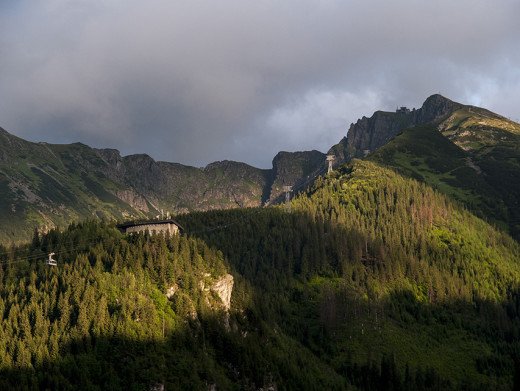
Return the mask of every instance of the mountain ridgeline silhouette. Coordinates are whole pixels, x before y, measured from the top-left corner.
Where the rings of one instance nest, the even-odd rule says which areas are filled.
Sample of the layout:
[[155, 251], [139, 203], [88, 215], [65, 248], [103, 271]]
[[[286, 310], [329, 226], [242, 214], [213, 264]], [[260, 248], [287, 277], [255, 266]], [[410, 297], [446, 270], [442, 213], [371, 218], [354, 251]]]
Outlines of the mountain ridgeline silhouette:
[[[327, 170], [326, 154], [317, 151], [295, 152], [280, 152], [274, 157], [272, 169], [259, 169], [243, 163], [228, 161], [214, 162], [201, 169], [180, 164], [157, 161], [145, 154], [122, 157], [115, 149], [95, 149], [80, 143], [61, 145], [27, 142], [0, 128], [0, 214], [3, 224], [0, 242], [5, 243], [29, 238], [35, 228], [43, 231], [56, 226], [65, 226], [71, 221], [94, 217], [119, 220], [154, 217], [160, 215], [219, 209], [266, 206], [278, 203], [284, 199], [283, 185], [293, 186], [294, 192], [303, 191]], [[338, 167], [356, 158], [364, 158], [393, 141], [403, 130], [429, 124], [447, 138], [446, 146], [453, 143], [461, 160], [461, 167], [477, 168], [473, 197], [466, 199], [458, 192], [460, 201], [468, 203], [469, 207], [479, 208], [484, 204], [492, 204], [482, 209], [492, 218], [510, 228], [515, 235], [520, 231], [520, 213], [516, 208], [515, 194], [520, 190], [510, 183], [517, 173], [517, 167], [513, 160], [518, 156], [517, 142], [520, 126], [487, 110], [460, 104], [438, 95], [431, 95], [420, 108], [411, 110], [402, 108], [392, 112], [377, 111], [370, 118], [364, 117], [351, 125], [345, 137], [327, 152], [335, 156], [334, 166]], [[419, 178], [428, 179], [415, 171], [401, 169], [412, 163], [406, 161], [390, 161], [387, 153], [385, 160], [378, 161]], [[423, 148], [424, 140], [416, 138], [405, 148], [418, 153], [431, 153]], [[452, 179], [449, 194], [460, 187], [468, 190], [467, 181], [459, 183]], [[480, 184], [486, 189], [481, 196]]]

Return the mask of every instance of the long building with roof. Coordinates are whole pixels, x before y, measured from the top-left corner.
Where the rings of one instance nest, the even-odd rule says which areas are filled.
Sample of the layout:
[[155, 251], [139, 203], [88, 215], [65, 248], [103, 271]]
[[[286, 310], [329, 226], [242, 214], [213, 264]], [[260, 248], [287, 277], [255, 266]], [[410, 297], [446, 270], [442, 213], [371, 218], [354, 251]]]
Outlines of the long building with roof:
[[178, 223], [172, 219], [166, 219], [164, 220], [136, 221], [131, 221], [120, 224], [116, 226], [121, 232], [126, 234], [131, 233], [141, 233], [147, 231], [151, 234], [166, 233], [171, 235], [177, 233], [184, 228]]

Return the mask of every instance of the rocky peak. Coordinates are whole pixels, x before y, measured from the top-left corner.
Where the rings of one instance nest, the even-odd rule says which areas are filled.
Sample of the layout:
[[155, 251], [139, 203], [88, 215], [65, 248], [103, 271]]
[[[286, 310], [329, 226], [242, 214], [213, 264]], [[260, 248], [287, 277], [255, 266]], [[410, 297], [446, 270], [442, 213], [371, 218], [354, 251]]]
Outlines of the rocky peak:
[[423, 124], [430, 122], [436, 122], [446, 117], [446, 116], [463, 107], [463, 105], [446, 98], [439, 94], [435, 94], [427, 98], [420, 109], [416, 111], [416, 118], [414, 119], [415, 125]]
[[316, 150], [311, 151], [289, 152], [282, 151], [277, 154], [273, 160], [272, 179], [273, 181], [270, 186], [270, 199], [272, 203], [282, 194], [284, 185], [292, 186], [295, 191], [298, 187], [300, 182], [305, 181], [308, 176], [313, 176], [313, 173], [321, 166], [325, 166], [326, 162], [326, 155]]
[[377, 111], [369, 118], [363, 117], [350, 126], [347, 136], [337, 145], [331, 148], [329, 153], [336, 155], [337, 162], [347, 162], [354, 158], [362, 158], [389, 142], [404, 129], [410, 127], [432, 122], [440, 122], [457, 110], [464, 106], [463, 105], [452, 101], [438, 94], [434, 94], [426, 99], [421, 108], [411, 110], [404, 107], [398, 109], [394, 112]]

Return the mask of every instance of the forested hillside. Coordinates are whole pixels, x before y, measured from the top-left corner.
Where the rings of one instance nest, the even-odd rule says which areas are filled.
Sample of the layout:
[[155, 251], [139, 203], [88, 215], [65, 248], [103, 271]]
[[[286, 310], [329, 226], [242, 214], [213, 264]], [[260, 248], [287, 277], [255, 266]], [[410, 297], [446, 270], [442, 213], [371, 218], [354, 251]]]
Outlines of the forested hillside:
[[[236, 268], [272, 300], [262, 302], [269, 314], [278, 314], [280, 322], [303, 343], [340, 372], [353, 373], [356, 366], [390, 356], [405, 375], [406, 368], [431, 368], [444, 379], [450, 379], [452, 385], [460, 382], [508, 385], [512, 382], [513, 360], [518, 351], [518, 282], [520, 278], [519, 247], [516, 242], [437, 191], [368, 162], [356, 161], [315, 184], [313, 189], [292, 201], [292, 215], [274, 211], [250, 218], [246, 224], [236, 224], [224, 230], [210, 231], [201, 235], [209, 245], [219, 246]], [[228, 213], [214, 212], [198, 215], [203, 222], [200, 227], [230, 218]], [[180, 221], [192, 227], [197, 216], [193, 214]]]
[[[448, 132], [447, 138], [432, 125], [423, 125], [405, 130], [389, 143], [370, 155], [367, 159], [398, 170], [402, 174], [423, 182], [467, 206], [474, 214], [487, 219], [513, 235], [516, 239], [520, 239], [520, 207], [518, 203], [520, 188], [517, 179], [520, 175], [520, 136], [510, 131], [482, 126], [461, 129], [459, 135], [453, 136]], [[505, 122], [502, 127], [506, 128], [511, 123]], [[465, 144], [471, 144], [471, 148]]]
[[[286, 388], [317, 387], [321, 384], [344, 387], [344, 380], [290, 337], [276, 331], [249, 303], [252, 293], [244, 279], [238, 281], [233, 300], [242, 303], [229, 313], [215, 288], [226, 272], [226, 263], [220, 251], [210, 249], [199, 239], [184, 236], [140, 235], [124, 237], [116, 230], [103, 223], [91, 221], [69, 227], [64, 233], [53, 230], [40, 239], [36, 234], [32, 244], [0, 250], [0, 389], [26, 390], [53, 389], [148, 390], [163, 384], [168, 390], [204, 389], [216, 384], [219, 389], [247, 389], [274, 384]], [[52, 251], [57, 254], [58, 267], [46, 265], [47, 252]], [[302, 368], [313, 375], [310, 379], [302, 378], [300, 372]]]
[[[0, 299], [0, 350], [1, 364], [0, 387], [19, 389], [147, 389], [162, 384], [167, 389], [255, 389], [270, 387], [295, 390], [334, 389], [384, 390], [509, 389], [520, 384], [518, 361], [520, 350], [520, 246], [511, 238], [438, 191], [369, 161], [355, 161], [318, 180], [312, 188], [292, 199], [292, 214], [280, 207], [202, 212], [176, 216], [185, 231], [179, 236], [168, 237], [144, 235], [124, 236], [105, 223], [89, 222], [73, 225], [63, 232], [53, 230], [24, 246], [2, 249]], [[213, 287], [227, 273], [233, 274], [234, 282], [229, 313]], [[58, 267], [46, 266], [43, 261], [51, 250], [58, 255]]]

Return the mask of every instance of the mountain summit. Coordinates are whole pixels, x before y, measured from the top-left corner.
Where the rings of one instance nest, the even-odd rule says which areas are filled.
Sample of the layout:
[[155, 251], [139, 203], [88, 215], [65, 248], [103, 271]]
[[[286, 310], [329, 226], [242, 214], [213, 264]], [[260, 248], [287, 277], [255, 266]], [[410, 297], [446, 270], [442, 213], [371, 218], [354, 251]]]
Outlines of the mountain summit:
[[[71, 221], [94, 217], [109, 219], [144, 218], [169, 213], [185, 213], [190, 211], [262, 206], [278, 202], [283, 198], [283, 185], [291, 185], [295, 192], [304, 190], [327, 170], [326, 155], [317, 151], [295, 152], [279, 152], [273, 160], [273, 168], [266, 170], [256, 168], [243, 163], [226, 161], [212, 163], [204, 168], [190, 167], [175, 163], [159, 162], [144, 154], [122, 157], [116, 149], [95, 149], [80, 143], [61, 145], [29, 142], [14, 136], [0, 128], [0, 217], [3, 224], [0, 237], [0, 243], [29, 237], [34, 228], [43, 230], [59, 225], [66, 225]], [[420, 109], [397, 108], [395, 112], [376, 111], [370, 118], [363, 117], [350, 127], [346, 136], [327, 153], [337, 156], [333, 165], [337, 167], [355, 158], [364, 158], [387, 145], [397, 145], [407, 140], [406, 148], [419, 154], [432, 153], [432, 149], [424, 148], [424, 141], [415, 137], [402, 138], [395, 144], [391, 143], [406, 130], [428, 124], [438, 136], [453, 148], [460, 160], [458, 166], [471, 168], [471, 177], [477, 176], [474, 183], [486, 184], [486, 203], [495, 206], [484, 208], [498, 221], [507, 221], [507, 225], [520, 232], [520, 211], [508, 214], [514, 206], [520, 190], [515, 184], [520, 170], [517, 166], [520, 125], [482, 108], [460, 104], [437, 94], [428, 97]], [[407, 164], [406, 159], [400, 162], [402, 169], [418, 178], [431, 178], [409, 168], [423, 167]], [[385, 155], [373, 155], [382, 163], [398, 167], [397, 161], [389, 159], [390, 146]], [[471, 199], [481, 200], [473, 205], [482, 205], [482, 190], [470, 188], [475, 194]], [[454, 184], [447, 193], [458, 194], [460, 200], [466, 201], [458, 189], [460, 184]], [[432, 157], [421, 155], [421, 159], [432, 161]], [[504, 210], [496, 212], [497, 204]]]
[[355, 123], [351, 125], [348, 131], [347, 136], [342, 139], [339, 144], [331, 148], [330, 153], [337, 155], [340, 162], [347, 162], [354, 158], [362, 158], [386, 144], [404, 129], [427, 123], [441, 121], [448, 116], [457, 110], [461, 109], [464, 105], [452, 101], [438, 94], [435, 94], [426, 99], [426, 100], [420, 109], [409, 109], [405, 107], [397, 108], [395, 112], [376, 111], [370, 118], [364, 116]]

